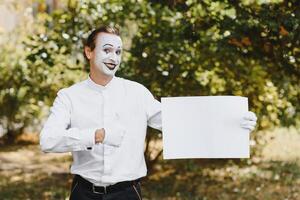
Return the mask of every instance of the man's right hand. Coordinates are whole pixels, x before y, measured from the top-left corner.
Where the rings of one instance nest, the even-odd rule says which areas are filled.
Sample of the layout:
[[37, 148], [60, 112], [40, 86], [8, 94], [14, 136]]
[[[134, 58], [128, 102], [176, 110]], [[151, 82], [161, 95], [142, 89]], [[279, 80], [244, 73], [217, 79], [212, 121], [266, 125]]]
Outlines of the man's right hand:
[[95, 133], [95, 143], [97, 144], [98, 143], [102, 143], [104, 139], [105, 135], [105, 131], [104, 128], [100, 128], [102, 129], [97, 129]]

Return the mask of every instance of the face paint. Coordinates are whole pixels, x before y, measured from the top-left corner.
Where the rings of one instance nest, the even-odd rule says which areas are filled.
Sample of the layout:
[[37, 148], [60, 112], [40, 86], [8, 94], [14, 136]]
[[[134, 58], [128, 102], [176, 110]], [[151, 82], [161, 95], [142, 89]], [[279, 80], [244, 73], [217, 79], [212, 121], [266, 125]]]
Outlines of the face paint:
[[121, 62], [122, 46], [122, 41], [120, 37], [116, 35], [112, 34], [105, 33], [101, 33], [97, 36], [96, 40], [95, 57], [95, 66], [102, 72], [106, 75], [109, 76], [114, 76], [119, 67]]

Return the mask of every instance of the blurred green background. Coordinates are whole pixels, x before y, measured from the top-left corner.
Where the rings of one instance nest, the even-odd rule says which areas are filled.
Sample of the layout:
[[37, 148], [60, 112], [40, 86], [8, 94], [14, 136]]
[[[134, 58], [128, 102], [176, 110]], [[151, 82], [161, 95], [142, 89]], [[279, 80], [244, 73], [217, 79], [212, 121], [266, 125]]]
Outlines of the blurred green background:
[[235, 95], [248, 97], [250, 109], [258, 115], [258, 127], [251, 136], [251, 159], [224, 159], [162, 160], [161, 133], [149, 128], [145, 147], [145, 151], [149, 172], [143, 183], [143, 192], [145, 199], [197, 199], [201, 200], [220, 199], [224, 200], [241, 199], [251, 200], [300, 199], [300, 29], [300, 2], [295, 0], [288, 1], [276, 0], [244, 0], [240, 1], [228, 0], [221, 1], [207, 0], [168, 0], [162, 1], [128, 0], [118, 1], [96, 0], [0, 0], [0, 168], [0, 199], [68, 199], [71, 180], [69, 169], [71, 158], [69, 154], [45, 154], [40, 152], [38, 145], [38, 133], [47, 115], [58, 90], [81, 80], [86, 79], [89, 67], [84, 61], [82, 40], [86, 38], [91, 30], [103, 24], [115, 25], [120, 28], [125, 50], [123, 56], [123, 61], [117, 75], [142, 83], [158, 98], [165, 96]]

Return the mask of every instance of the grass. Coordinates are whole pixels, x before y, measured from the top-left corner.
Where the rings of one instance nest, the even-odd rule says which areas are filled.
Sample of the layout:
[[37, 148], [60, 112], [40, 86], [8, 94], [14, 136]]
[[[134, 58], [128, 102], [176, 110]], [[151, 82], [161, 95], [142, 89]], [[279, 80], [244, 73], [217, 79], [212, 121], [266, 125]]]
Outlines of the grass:
[[[203, 160], [199, 159], [191, 160], [173, 160], [161, 161], [156, 165], [155, 172], [142, 181], [142, 186], [144, 199], [173, 200], [189, 199], [196, 200], [289, 200], [300, 200], [300, 157], [299, 152], [295, 153], [300, 144], [295, 143], [300, 137], [297, 132], [293, 133], [284, 131], [284, 129], [280, 129], [276, 134], [271, 137], [273, 138], [266, 146], [260, 159], [253, 159], [249, 162], [234, 160], [229, 161], [225, 160]], [[71, 158], [69, 154], [45, 154], [41, 153], [37, 145], [16, 145], [0, 148], [0, 200], [23, 199], [31, 199], [35, 200], [48, 199], [68, 199], [72, 178], [69, 172]], [[293, 152], [285, 154], [281, 150], [284, 145], [286, 152]], [[298, 134], [292, 136], [289, 134]]]

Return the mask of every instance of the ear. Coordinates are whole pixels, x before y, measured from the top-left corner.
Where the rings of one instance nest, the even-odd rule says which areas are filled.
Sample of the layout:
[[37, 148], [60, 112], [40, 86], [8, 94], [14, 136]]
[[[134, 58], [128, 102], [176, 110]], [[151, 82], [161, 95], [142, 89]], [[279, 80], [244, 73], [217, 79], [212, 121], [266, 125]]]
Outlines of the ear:
[[86, 46], [85, 45], [84, 50], [85, 54], [88, 59], [91, 59], [91, 56], [92, 52], [90, 48]]

